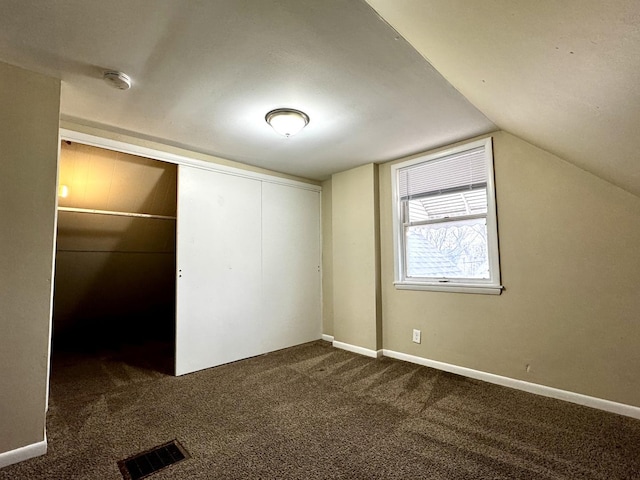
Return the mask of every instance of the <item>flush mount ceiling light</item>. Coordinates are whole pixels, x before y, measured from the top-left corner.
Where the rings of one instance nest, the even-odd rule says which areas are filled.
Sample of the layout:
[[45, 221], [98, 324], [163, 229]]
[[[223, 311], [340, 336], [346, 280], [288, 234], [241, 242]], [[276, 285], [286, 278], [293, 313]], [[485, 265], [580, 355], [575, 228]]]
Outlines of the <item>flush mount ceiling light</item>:
[[110, 85], [115, 88], [122, 90], [128, 90], [131, 86], [131, 80], [129, 76], [121, 72], [115, 71], [105, 71], [103, 75], [103, 79]]
[[273, 110], [267, 113], [265, 117], [266, 122], [278, 133], [284, 136], [289, 137], [294, 135], [302, 130], [309, 122], [309, 118], [305, 113], [298, 110], [286, 108], [282, 108]]

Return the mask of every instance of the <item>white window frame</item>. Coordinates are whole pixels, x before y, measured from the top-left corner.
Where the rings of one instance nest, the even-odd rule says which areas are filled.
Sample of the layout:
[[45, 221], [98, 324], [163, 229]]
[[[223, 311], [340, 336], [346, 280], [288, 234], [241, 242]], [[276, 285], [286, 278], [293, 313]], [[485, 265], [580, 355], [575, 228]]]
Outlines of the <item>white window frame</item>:
[[[490, 137], [427, 155], [420, 155], [395, 164], [391, 167], [394, 252], [394, 267], [395, 275], [394, 284], [396, 289], [468, 293], [493, 294], [499, 295], [503, 289], [500, 278], [498, 238], [492, 144], [492, 138]], [[399, 197], [399, 171], [410, 166], [431, 161], [477, 148], [484, 147], [487, 172], [487, 213], [486, 218], [489, 264], [489, 279], [456, 279], [452, 278], [430, 279], [421, 280], [414, 277], [408, 278], [406, 274], [405, 257], [405, 240], [402, 210], [402, 203]]]

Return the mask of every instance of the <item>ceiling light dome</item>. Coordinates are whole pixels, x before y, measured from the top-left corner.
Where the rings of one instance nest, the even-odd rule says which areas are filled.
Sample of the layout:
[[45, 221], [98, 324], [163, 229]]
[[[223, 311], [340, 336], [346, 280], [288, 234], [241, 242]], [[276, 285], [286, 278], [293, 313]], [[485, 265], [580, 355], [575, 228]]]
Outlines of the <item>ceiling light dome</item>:
[[282, 108], [273, 110], [267, 113], [265, 117], [266, 122], [278, 133], [287, 137], [295, 135], [303, 129], [309, 122], [309, 118], [305, 113], [298, 110], [286, 108]]

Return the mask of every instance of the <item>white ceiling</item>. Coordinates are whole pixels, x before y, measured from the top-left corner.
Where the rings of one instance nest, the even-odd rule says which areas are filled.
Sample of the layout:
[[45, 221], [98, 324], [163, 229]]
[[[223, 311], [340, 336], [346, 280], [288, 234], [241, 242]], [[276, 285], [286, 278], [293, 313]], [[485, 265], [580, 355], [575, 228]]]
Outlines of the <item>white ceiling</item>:
[[[393, 159], [495, 130], [495, 126], [455, 89], [363, 0], [220, 0], [216, 1], [148, 0], [0, 0], [0, 60], [62, 79], [62, 116], [66, 119], [129, 134], [307, 178], [320, 179], [358, 165]], [[299, 135], [288, 139], [277, 135], [263, 120], [268, 110], [281, 107], [294, 107], [309, 114], [311, 122]], [[122, 70], [134, 79], [132, 89], [122, 92], [109, 87], [101, 79], [104, 69]]]
[[457, 89], [499, 127], [551, 152], [635, 194], [640, 197], [640, 0], [631, 0], [366, 0]]
[[[640, 0], [366, 0], [289, 0], [152, 0], [0, 0], [0, 60], [62, 79], [62, 118], [316, 180], [360, 164], [390, 160], [502, 128], [640, 196]], [[288, 139], [276, 135], [263, 120], [270, 109], [287, 106], [304, 110], [312, 120], [299, 135]], [[108, 87], [100, 78], [104, 69], [123, 70], [134, 79], [134, 87], [125, 93]]]

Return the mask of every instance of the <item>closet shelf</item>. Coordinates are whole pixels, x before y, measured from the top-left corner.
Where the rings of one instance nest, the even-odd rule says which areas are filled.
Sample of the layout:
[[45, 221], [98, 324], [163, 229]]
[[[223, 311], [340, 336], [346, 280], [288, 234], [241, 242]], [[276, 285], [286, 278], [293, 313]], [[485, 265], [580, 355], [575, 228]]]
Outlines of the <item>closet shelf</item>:
[[76, 213], [95, 214], [104, 215], [121, 216], [128, 217], [145, 218], [167, 220], [176, 220], [177, 216], [169, 216], [152, 214], [129, 212], [124, 212], [103, 210], [93, 209], [88, 209], [72, 207], [58, 207], [58, 211], [71, 212]]

